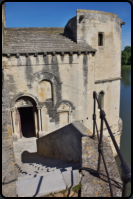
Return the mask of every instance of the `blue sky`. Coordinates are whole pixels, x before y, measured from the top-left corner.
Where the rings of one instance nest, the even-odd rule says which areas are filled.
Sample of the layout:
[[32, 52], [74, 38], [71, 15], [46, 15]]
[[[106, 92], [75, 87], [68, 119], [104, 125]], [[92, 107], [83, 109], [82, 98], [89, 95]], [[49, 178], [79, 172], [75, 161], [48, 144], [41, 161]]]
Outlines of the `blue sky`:
[[119, 18], [121, 18], [123, 22], [126, 22], [126, 24], [122, 26], [122, 50], [123, 50], [125, 46], [131, 46], [131, 7], [130, 3], [126, 2], [6, 2], [6, 9], [5, 7], [6, 15], [6, 27], [65, 27], [65, 26], [69, 19], [75, 16], [76, 16], [76, 9], [97, 10], [101, 11], [110, 12], [118, 15]]

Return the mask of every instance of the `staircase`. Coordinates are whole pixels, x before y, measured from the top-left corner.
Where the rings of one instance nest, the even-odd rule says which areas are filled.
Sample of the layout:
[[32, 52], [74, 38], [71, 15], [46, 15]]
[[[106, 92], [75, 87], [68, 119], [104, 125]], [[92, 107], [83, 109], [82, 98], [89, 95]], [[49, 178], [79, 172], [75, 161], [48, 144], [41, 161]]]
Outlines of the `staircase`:
[[41, 155], [37, 153], [36, 146], [36, 138], [28, 138], [24, 139], [18, 140], [18, 142], [14, 142], [14, 151], [16, 159], [16, 163], [15, 165], [18, 171], [17, 189], [17, 193], [18, 197], [36, 197], [46, 195], [52, 192], [57, 192], [78, 184], [79, 184], [80, 180], [80, 176], [79, 172], [80, 164], [78, 164], [64, 160], [58, 159], [48, 158]]

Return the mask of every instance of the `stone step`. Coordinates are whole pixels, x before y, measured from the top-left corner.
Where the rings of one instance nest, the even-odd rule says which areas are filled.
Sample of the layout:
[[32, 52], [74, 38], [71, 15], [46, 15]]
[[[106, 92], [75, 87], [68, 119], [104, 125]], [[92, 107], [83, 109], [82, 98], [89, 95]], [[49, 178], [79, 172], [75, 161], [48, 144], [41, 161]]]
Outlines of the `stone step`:
[[58, 170], [56, 170], [49, 172], [42, 172], [29, 174], [21, 173], [19, 173], [18, 180], [24, 179], [27, 178], [34, 178], [39, 176], [52, 175], [50, 174], [60, 173], [61, 175], [61, 172], [59, 168]]
[[63, 179], [63, 178], [62, 174], [58, 173], [51, 174], [43, 176], [39, 176], [34, 178], [28, 178], [22, 179], [17, 181], [17, 191], [18, 197], [30, 197], [41, 196], [46, 195], [52, 192], [57, 192], [66, 189], [66, 185]]
[[71, 187], [72, 186], [78, 185], [80, 181], [80, 177], [79, 172], [78, 170], [71, 170], [73, 171], [68, 171], [62, 172], [63, 178], [66, 184], [67, 188]]
[[42, 170], [43, 169], [39, 170], [35, 168], [27, 168], [25, 169], [21, 169], [20, 172], [21, 173], [33, 174], [42, 173], [49, 172], [48, 169], [49, 168], [45, 168]]

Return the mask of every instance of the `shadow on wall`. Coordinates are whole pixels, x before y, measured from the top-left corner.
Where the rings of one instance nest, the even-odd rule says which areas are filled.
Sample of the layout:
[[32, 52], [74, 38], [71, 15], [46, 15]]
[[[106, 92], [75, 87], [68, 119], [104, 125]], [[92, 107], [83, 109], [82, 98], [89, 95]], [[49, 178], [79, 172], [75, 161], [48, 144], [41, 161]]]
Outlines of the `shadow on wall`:
[[82, 138], [84, 135], [77, 129], [73, 123], [71, 123], [45, 136], [38, 139], [37, 140], [37, 152], [41, 155], [51, 158], [63, 159], [74, 162], [79, 163], [81, 163], [82, 157], [81, 159], [82, 153], [82, 146], [81, 141], [82, 143]]

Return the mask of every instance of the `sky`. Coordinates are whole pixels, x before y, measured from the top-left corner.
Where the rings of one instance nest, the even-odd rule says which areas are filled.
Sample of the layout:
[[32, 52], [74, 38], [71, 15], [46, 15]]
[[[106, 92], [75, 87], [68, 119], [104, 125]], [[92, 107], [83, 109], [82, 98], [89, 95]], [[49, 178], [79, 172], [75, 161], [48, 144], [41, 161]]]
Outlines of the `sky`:
[[131, 46], [131, 4], [128, 2], [6, 2], [5, 13], [6, 11], [6, 27], [60, 27], [64, 27], [67, 23], [72, 17], [76, 16], [76, 9], [95, 10], [113, 13], [118, 15], [119, 18], [122, 19], [122, 22], [126, 22], [126, 24], [122, 26], [122, 50], [123, 50], [125, 46]]

